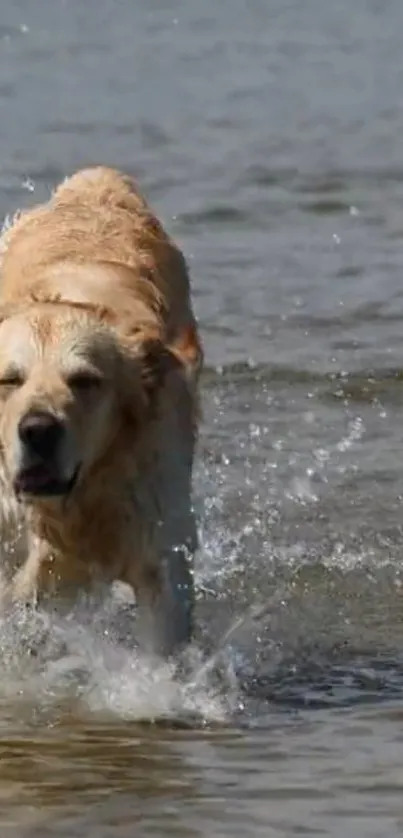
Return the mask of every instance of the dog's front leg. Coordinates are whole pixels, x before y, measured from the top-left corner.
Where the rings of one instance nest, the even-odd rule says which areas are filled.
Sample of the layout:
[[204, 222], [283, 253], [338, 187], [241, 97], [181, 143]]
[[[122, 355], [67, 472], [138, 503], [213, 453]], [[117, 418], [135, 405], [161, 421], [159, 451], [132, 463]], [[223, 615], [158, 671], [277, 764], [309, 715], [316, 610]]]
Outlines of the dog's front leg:
[[138, 633], [140, 645], [146, 650], [167, 657], [174, 655], [190, 642], [192, 636], [194, 596], [193, 578], [189, 554], [185, 547], [177, 547], [165, 552], [155, 565], [143, 568], [141, 573], [134, 576], [128, 572], [123, 580], [132, 586], [135, 592], [138, 609]]
[[164, 553], [162, 560], [162, 578], [161, 606], [159, 613], [161, 624], [161, 630], [169, 655], [181, 649], [191, 641], [193, 633], [194, 601], [193, 560], [193, 556], [184, 545], [172, 548]]
[[45, 561], [49, 561], [49, 546], [39, 538], [33, 538], [29, 546], [28, 557], [22, 565], [16, 572], [9, 585], [7, 599], [15, 603], [23, 603], [31, 605], [36, 605], [42, 584], [42, 578]]

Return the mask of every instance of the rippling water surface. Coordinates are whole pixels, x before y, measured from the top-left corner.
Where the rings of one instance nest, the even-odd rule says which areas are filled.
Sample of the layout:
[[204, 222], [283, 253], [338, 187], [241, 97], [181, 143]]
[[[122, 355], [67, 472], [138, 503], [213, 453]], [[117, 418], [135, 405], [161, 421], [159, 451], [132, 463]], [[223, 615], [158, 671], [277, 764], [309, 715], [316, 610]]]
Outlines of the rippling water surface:
[[189, 655], [187, 680], [180, 687], [167, 666], [138, 657], [130, 642], [118, 590], [102, 608], [82, 607], [63, 617], [17, 615], [0, 625], [0, 834], [5, 837], [124, 838], [139, 835], [193, 838], [305, 836], [397, 837], [403, 833], [403, 577], [402, 566], [403, 426], [403, 50], [403, 3], [336, 0], [221, 0], [132, 3], [110, 0], [3, 0], [0, 24], [0, 209], [3, 216], [46, 197], [57, 180], [79, 165], [108, 161], [132, 172], [186, 253], [192, 272], [195, 304], [206, 346], [205, 413], [195, 485], [202, 544], [197, 566], [198, 639]]

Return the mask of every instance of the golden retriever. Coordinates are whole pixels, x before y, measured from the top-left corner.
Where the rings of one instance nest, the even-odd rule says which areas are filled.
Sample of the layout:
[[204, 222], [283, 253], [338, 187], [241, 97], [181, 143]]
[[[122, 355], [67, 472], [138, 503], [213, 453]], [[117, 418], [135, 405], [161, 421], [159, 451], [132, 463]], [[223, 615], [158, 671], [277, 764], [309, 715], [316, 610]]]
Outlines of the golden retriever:
[[80, 171], [59, 186], [48, 203], [22, 213], [1, 238], [0, 335], [0, 442], [1, 522], [4, 532], [12, 527], [25, 546], [24, 557], [7, 582], [7, 594], [17, 601], [34, 602], [43, 597], [72, 598], [81, 590], [95, 590], [99, 584], [120, 580], [132, 586], [141, 611], [152, 615], [153, 637], [157, 649], [168, 655], [191, 638], [193, 597], [192, 556], [196, 547], [196, 531], [191, 502], [191, 479], [198, 418], [198, 384], [203, 352], [191, 306], [189, 280], [185, 260], [150, 210], [131, 179], [111, 168], [95, 167]]

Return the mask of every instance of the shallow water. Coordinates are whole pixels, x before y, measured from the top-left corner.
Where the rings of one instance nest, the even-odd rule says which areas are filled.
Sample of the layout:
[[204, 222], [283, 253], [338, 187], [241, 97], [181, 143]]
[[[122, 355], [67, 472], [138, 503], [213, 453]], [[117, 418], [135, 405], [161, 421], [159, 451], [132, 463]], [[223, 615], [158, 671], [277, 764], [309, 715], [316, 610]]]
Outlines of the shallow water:
[[81, 165], [104, 161], [131, 170], [185, 252], [192, 270], [195, 305], [206, 345], [205, 416], [195, 480], [202, 546], [197, 564], [198, 638], [189, 658], [186, 681], [180, 686], [167, 666], [138, 656], [130, 641], [130, 615], [121, 621], [113, 598], [95, 611], [88, 606], [63, 617], [17, 614], [0, 625], [0, 830], [2, 837], [125, 838], [132, 835], [201, 837], [232, 836], [398, 836], [402, 835], [403, 595], [401, 506], [403, 494], [402, 424], [403, 218], [402, 3], [255, 0], [119, 3], [108, 0], [3, 0], [0, 28], [0, 209], [3, 215], [46, 197], [57, 179]]

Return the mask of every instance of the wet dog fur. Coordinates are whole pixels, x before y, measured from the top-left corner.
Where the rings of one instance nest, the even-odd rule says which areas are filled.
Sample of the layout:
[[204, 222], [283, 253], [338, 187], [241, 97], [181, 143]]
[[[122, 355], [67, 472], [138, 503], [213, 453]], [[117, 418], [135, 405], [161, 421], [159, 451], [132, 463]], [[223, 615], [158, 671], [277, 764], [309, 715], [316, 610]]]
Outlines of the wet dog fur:
[[[6, 599], [35, 603], [43, 598], [67, 599], [120, 579], [132, 586], [156, 650], [168, 655], [191, 638], [193, 595], [192, 559], [197, 543], [191, 500], [191, 478], [198, 422], [198, 385], [203, 353], [191, 304], [188, 272], [183, 256], [164, 231], [129, 177], [109, 168], [97, 167], [78, 172], [59, 186], [48, 203], [22, 213], [2, 236], [0, 304], [0, 522], [4, 539], [20, 540], [19, 550], [5, 550]], [[15, 567], [13, 555], [24, 556]]]

